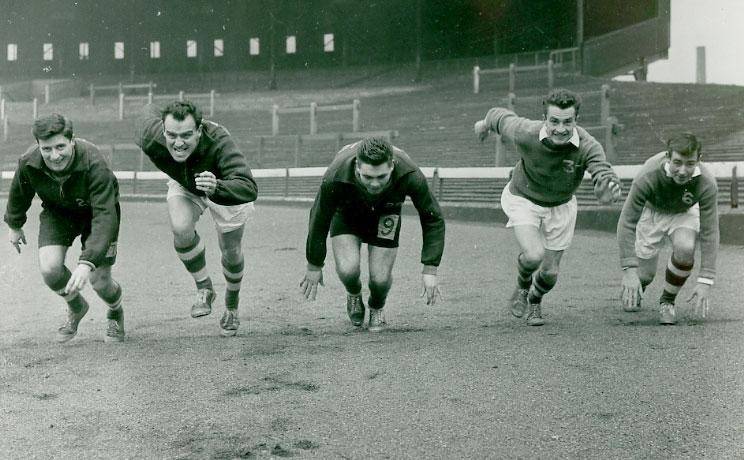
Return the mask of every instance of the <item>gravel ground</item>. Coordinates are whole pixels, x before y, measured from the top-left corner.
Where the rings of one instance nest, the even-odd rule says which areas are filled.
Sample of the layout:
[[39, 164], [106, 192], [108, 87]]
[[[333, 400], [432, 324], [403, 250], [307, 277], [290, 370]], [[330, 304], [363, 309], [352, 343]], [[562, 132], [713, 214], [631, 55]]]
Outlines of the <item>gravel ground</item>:
[[[420, 298], [420, 230], [416, 219], [405, 215], [394, 285], [386, 311], [390, 329], [377, 335], [353, 328], [345, 317], [343, 290], [329, 258], [325, 285], [315, 303], [302, 300], [298, 287], [303, 271], [307, 209], [259, 206], [243, 240], [248, 268], [241, 301], [241, 328], [236, 338], [220, 338], [218, 326], [224, 288], [215, 234], [208, 217], [198, 227], [207, 245], [208, 263], [220, 296], [212, 316], [194, 320], [188, 315], [195, 287], [173, 252], [164, 203], [124, 203], [119, 258], [113, 272], [124, 288], [127, 341], [121, 344], [104, 344], [104, 306], [89, 287], [84, 290], [92, 308], [75, 339], [61, 346], [53, 340], [65, 313], [62, 301], [44, 286], [37, 268], [38, 205], [32, 208], [26, 231], [30, 244], [19, 257], [8, 243], [0, 244], [0, 290], [3, 299], [0, 326], [0, 458], [13, 458], [487, 458], [741, 458], [744, 454], [744, 339], [742, 335], [742, 247], [722, 246], [709, 319], [702, 324], [684, 320], [674, 327], [657, 326], [654, 305], [661, 289], [659, 280], [652, 285], [641, 313], [622, 313], [618, 299], [620, 274], [614, 235], [580, 231], [565, 257], [558, 286], [545, 300], [546, 325], [536, 329], [510, 317], [503, 304], [514, 283], [516, 248], [512, 235], [500, 226], [448, 223], [447, 246], [440, 274], [446, 301], [428, 308]], [[77, 242], [68, 261], [74, 261], [79, 251]]]

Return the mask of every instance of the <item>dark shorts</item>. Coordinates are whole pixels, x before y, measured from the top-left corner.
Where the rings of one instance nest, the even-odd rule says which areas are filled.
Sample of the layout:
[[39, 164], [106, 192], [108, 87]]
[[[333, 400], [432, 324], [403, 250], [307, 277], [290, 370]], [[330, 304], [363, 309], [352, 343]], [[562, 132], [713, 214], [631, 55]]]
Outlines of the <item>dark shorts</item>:
[[[91, 221], [90, 217], [77, 219], [61, 215], [57, 212], [51, 211], [47, 209], [43, 209], [40, 215], [40, 224], [38, 240], [38, 246], [40, 247], [56, 245], [60, 246], [71, 247], [76, 237], [80, 236], [82, 248], [85, 249], [85, 244], [91, 232]], [[106, 257], [100, 266], [111, 266], [116, 262], [117, 244], [120, 221], [120, 209], [117, 204], [117, 221], [116, 236], [110, 243]]]
[[401, 226], [401, 217], [400, 213], [395, 213], [378, 216], [371, 216], [365, 219], [354, 219], [344, 215], [336, 211], [332, 219], [330, 230], [330, 237], [345, 234], [351, 234], [360, 238], [363, 242], [373, 246], [388, 248], [397, 248], [399, 245], [399, 238]]

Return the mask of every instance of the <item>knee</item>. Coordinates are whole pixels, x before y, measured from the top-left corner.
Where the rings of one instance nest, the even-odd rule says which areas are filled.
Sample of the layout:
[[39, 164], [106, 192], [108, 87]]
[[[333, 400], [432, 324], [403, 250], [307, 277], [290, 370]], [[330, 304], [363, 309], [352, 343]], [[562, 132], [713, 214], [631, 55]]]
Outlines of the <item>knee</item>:
[[195, 234], [195, 228], [193, 224], [186, 222], [172, 222], [171, 227], [174, 237], [176, 243], [180, 246], [188, 245], [193, 242]]
[[112, 279], [109, 273], [105, 273], [98, 270], [92, 272], [89, 279], [92, 288], [97, 292], [107, 292], [112, 284]]
[[544, 257], [544, 249], [541, 247], [536, 247], [523, 250], [521, 258], [523, 264], [529, 267], [533, 268], [539, 266], [542, 261]]
[[371, 273], [369, 280], [369, 286], [370, 290], [388, 290], [392, 283], [392, 274], [388, 273]]
[[358, 263], [354, 263], [350, 261], [343, 262], [337, 261], [336, 268], [337, 273], [342, 282], [349, 282], [358, 280], [361, 276], [360, 267]]
[[58, 283], [63, 280], [65, 272], [65, 265], [59, 261], [40, 259], [40, 272], [46, 284], [50, 286]]
[[676, 242], [673, 249], [673, 256], [676, 262], [686, 265], [691, 265], [694, 263], [695, 245], [695, 241], [686, 241]]

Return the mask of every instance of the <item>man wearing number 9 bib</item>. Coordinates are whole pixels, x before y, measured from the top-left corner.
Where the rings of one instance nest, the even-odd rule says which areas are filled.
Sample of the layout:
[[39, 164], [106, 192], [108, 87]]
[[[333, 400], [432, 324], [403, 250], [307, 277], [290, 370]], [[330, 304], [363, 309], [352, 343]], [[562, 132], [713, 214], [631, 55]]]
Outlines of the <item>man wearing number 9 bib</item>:
[[318, 284], [323, 284], [322, 269], [327, 252], [326, 239], [330, 232], [336, 271], [347, 292], [347, 313], [354, 326], [361, 327], [364, 323], [366, 309], [362, 297], [360, 255], [362, 242], [368, 245], [369, 273], [369, 318], [368, 327], [371, 332], [383, 331], [386, 326], [383, 310], [392, 282], [392, 270], [396, 258], [401, 224], [401, 209], [406, 197], [410, 197], [419, 214], [423, 239], [421, 258], [423, 266], [423, 292], [427, 305], [433, 305], [440, 295], [436, 273], [444, 250], [445, 225], [439, 205], [429, 189], [425, 176], [406, 153], [380, 138], [370, 138], [342, 147], [324, 175], [310, 214], [308, 235], [306, 244], [307, 272], [299, 286], [307, 299], [315, 300]]

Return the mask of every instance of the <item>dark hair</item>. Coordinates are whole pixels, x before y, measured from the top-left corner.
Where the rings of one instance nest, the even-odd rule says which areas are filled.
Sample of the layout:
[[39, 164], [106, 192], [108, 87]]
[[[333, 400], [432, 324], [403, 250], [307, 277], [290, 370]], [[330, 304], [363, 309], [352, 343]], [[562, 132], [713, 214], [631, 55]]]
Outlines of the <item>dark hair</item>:
[[163, 122], [168, 114], [172, 115], [175, 120], [181, 121], [185, 120], [188, 115], [191, 115], [194, 119], [196, 129], [202, 124], [202, 113], [200, 109], [190, 101], [174, 101], [163, 108], [160, 112], [161, 118]]
[[685, 156], [690, 156], [694, 155], [699, 159], [701, 155], [702, 144], [694, 134], [688, 132], [684, 132], [673, 136], [668, 139], [666, 144], [667, 146], [667, 157], [671, 157], [673, 151]]
[[36, 140], [46, 140], [58, 134], [61, 134], [69, 140], [71, 140], [73, 136], [73, 127], [72, 122], [61, 115], [56, 113], [36, 119], [33, 124], [32, 132]]
[[356, 155], [357, 162], [366, 163], [375, 166], [385, 163], [391, 163], [393, 159], [393, 146], [384, 138], [373, 137], [363, 139], [359, 144]]
[[547, 115], [548, 106], [553, 105], [558, 107], [561, 109], [566, 109], [570, 107], [574, 107], [577, 116], [581, 105], [581, 97], [577, 94], [564, 88], [557, 88], [550, 92], [543, 100], [543, 111], [544, 115]]

